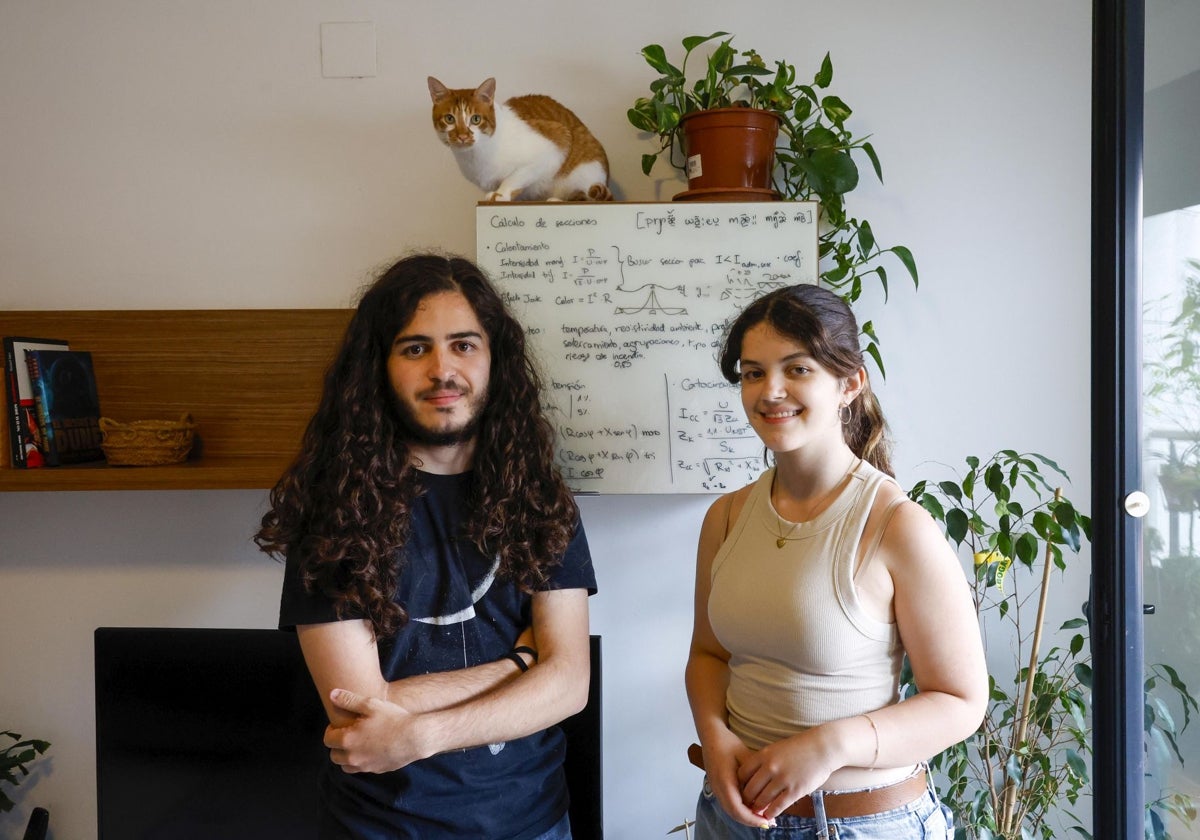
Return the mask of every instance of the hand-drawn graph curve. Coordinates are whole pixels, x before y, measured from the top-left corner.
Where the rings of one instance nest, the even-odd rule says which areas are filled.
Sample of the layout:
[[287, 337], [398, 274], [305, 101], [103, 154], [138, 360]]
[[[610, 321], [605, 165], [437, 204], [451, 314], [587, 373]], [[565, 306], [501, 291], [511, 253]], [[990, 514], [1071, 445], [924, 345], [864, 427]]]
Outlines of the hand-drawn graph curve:
[[660, 290], [674, 292], [686, 296], [686, 288], [684, 284], [666, 286], [652, 281], [630, 289], [625, 288], [625, 260], [622, 256], [620, 246], [611, 246], [616, 253], [620, 276], [620, 281], [615, 291], [636, 296], [644, 294], [640, 303], [628, 306], [618, 306], [613, 310], [616, 315], [655, 315], [686, 316], [688, 312], [687, 306], [664, 306], [657, 295]]

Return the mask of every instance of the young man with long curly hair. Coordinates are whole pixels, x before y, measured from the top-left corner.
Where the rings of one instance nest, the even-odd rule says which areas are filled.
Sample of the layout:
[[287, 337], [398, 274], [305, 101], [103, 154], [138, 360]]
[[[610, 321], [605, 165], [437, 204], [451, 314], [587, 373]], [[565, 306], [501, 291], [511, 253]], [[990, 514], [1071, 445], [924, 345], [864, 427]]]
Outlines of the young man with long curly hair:
[[569, 839], [562, 735], [554, 724], [585, 706], [589, 682], [588, 595], [596, 590], [590, 555], [576, 505], [553, 464], [553, 431], [541, 408], [538, 377], [525, 347], [524, 332], [482, 272], [468, 260], [420, 254], [402, 259], [382, 274], [360, 299], [296, 459], [277, 484], [256, 540], [264, 551], [287, 560], [279, 626], [296, 629], [306, 662], [331, 720], [324, 739], [332, 757], [320, 780], [323, 838], [415, 838], [470, 837], [516, 840]]

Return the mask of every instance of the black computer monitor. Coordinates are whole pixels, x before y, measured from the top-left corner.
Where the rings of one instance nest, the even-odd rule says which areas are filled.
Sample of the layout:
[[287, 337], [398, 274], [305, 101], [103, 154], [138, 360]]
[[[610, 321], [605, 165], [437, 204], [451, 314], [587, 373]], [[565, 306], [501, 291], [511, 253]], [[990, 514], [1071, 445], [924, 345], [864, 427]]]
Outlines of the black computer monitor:
[[[95, 632], [98, 824], [98, 840], [308, 840], [317, 836], [317, 777], [328, 758], [322, 740], [327, 720], [293, 633], [266, 629], [98, 628]], [[571, 821], [575, 840], [599, 840], [603, 837], [600, 636], [591, 636], [592, 677], [587, 707], [561, 724], [568, 740], [564, 768], [571, 797]]]
[[327, 719], [304, 665], [295, 634], [272, 630], [98, 628], [95, 633], [98, 824], [99, 840], [224, 840], [284, 838], [303, 840], [317, 837], [317, 773], [328, 758], [321, 741]]

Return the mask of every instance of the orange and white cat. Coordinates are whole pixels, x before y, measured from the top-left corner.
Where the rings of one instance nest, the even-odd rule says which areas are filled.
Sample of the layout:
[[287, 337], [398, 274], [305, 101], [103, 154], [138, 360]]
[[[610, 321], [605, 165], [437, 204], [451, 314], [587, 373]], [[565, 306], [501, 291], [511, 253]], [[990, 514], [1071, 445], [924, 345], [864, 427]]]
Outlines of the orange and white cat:
[[450, 89], [431, 76], [427, 80], [433, 104], [432, 115], [434, 128], [442, 142], [451, 149], [464, 176], [487, 193], [486, 200], [502, 201], [523, 200], [602, 201], [613, 199], [608, 186], [608, 163], [603, 147], [572, 111], [551, 98], [543, 95], [518, 96], [501, 103], [495, 103], [496, 82], [492, 77], [473, 89]]

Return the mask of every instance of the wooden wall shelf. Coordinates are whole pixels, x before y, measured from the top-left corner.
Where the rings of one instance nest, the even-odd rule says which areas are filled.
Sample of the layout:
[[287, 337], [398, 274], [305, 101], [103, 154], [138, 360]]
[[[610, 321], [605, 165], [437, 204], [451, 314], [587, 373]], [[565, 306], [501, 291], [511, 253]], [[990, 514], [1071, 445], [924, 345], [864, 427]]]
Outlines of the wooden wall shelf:
[[294, 309], [290, 310], [177, 310], [13, 311], [0, 313], [0, 335], [67, 339], [73, 349], [92, 351], [102, 413], [117, 420], [176, 419], [187, 411], [197, 423], [197, 446], [189, 460], [181, 465], [145, 467], [110, 467], [102, 463], [28, 470], [12, 468], [7, 419], [0, 426], [0, 491], [215, 489], [271, 488], [295, 454], [304, 429], [317, 404], [324, 375], [353, 310]]

